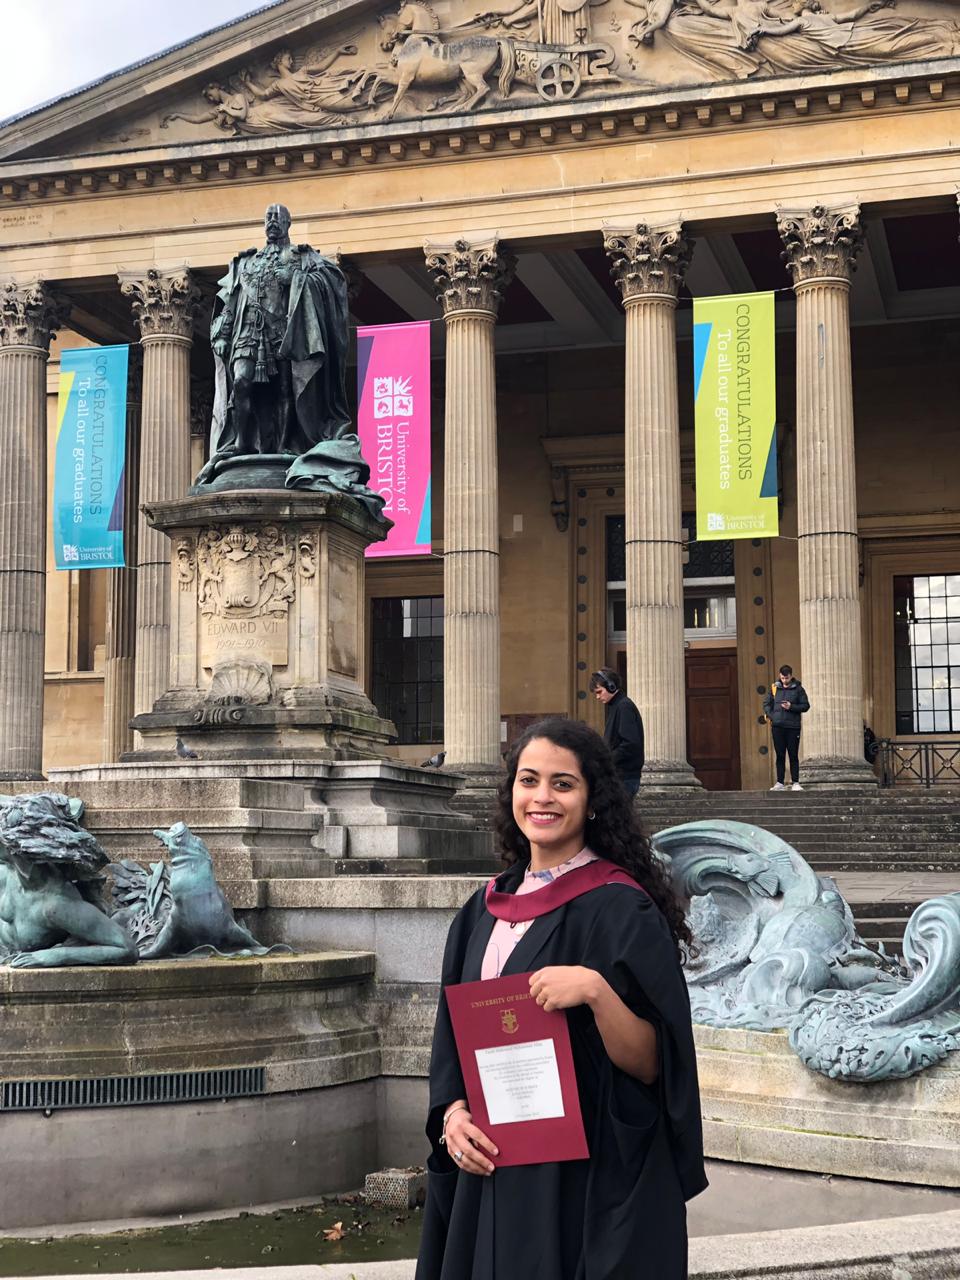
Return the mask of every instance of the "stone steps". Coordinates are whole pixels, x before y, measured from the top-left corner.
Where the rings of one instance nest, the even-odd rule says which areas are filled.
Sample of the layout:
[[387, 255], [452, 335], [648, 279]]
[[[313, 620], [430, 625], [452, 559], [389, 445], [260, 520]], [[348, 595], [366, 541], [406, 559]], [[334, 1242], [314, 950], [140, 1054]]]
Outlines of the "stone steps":
[[956, 888], [960, 890], [960, 863], [957, 858], [922, 855], [913, 858], [907, 852], [886, 858], [878, 858], [865, 854], [860, 857], [837, 853], [830, 856], [823, 856], [809, 859], [811, 867], [822, 875], [835, 875], [848, 872], [858, 872], [885, 875], [901, 873], [927, 873], [958, 876]]
[[733, 820], [770, 831], [798, 850], [820, 874], [861, 871], [882, 874], [918, 872], [956, 873], [960, 890], [960, 791], [952, 789], [934, 792], [776, 792], [704, 793], [669, 797], [657, 792], [646, 798], [641, 790], [638, 806], [647, 831], [655, 832], [690, 821]]
[[[889, 880], [878, 892], [889, 898], [892, 891], [901, 900], [858, 903], [855, 895], [852, 907], [859, 933], [865, 942], [877, 947], [881, 942], [888, 953], [901, 953], [906, 922], [922, 900], [936, 892], [960, 891], [960, 792], [954, 789], [933, 793], [781, 792], [705, 793], [678, 797], [640, 794], [639, 809], [647, 831], [654, 832], [690, 821], [733, 820], [770, 831], [798, 850], [818, 874], [834, 876], [856, 873], [898, 878], [891, 886]], [[951, 887], [925, 892], [917, 887], [915, 877], [932, 873], [951, 878]]]

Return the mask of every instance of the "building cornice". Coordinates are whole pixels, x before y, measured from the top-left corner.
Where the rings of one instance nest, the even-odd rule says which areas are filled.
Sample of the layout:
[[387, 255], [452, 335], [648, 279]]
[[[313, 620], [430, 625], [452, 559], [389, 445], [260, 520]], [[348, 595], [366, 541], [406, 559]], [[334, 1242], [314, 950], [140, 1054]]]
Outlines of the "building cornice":
[[682, 134], [723, 133], [845, 117], [849, 119], [958, 106], [960, 102], [960, 58], [936, 62], [807, 77], [800, 83], [795, 78], [651, 92], [563, 106], [403, 121], [254, 138], [214, 139], [101, 154], [14, 160], [0, 163], [0, 204], [23, 203], [117, 190], [263, 180], [320, 170], [339, 172], [351, 167], [444, 163], [503, 151], [564, 149], [602, 142], [667, 139]]

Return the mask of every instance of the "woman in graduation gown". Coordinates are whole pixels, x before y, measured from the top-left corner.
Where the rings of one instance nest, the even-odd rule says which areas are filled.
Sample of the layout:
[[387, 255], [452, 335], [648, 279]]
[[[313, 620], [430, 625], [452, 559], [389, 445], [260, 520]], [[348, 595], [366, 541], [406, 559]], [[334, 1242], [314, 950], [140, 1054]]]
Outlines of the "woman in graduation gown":
[[691, 939], [680, 906], [638, 826], [606, 745], [594, 731], [572, 721], [552, 720], [532, 726], [513, 747], [498, 801], [498, 832], [508, 870], [466, 902], [451, 926], [443, 959], [442, 986], [530, 972], [531, 993], [546, 1010], [566, 1009], [589, 1159], [498, 1168], [495, 1144], [472, 1122], [445, 997], [440, 996], [430, 1068], [428, 1191], [416, 1280], [684, 1280], [688, 1273], [685, 1201], [705, 1189], [699, 1099], [690, 1011], [680, 959]]

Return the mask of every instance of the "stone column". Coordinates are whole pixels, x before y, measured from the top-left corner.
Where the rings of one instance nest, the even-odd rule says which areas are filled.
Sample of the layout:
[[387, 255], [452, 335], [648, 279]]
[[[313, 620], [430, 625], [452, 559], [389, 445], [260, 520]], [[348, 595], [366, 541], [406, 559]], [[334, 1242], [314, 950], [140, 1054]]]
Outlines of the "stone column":
[[3, 460], [3, 498], [0, 502], [0, 780], [42, 779], [47, 498], [47, 402], [46, 369], [51, 335], [65, 320], [70, 309], [40, 281], [25, 283], [8, 280], [0, 292], [0, 456]]
[[130, 350], [126, 423], [126, 448], [124, 482], [125, 567], [109, 570], [106, 609], [104, 678], [104, 717], [103, 758], [105, 762], [114, 762], [133, 748], [133, 732], [129, 724], [134, 714], [137, 577], [137, 531], [138, 515], [140, 408], [142, 389], [142, 354], [138, 347]]
[[494, 775], [500, 768], [500, 637], [497, 435], [494, 329], [502, 295], [513, 276], [514, 257], [501, 249], [496, 237], [425, 245], [426, 264], [433, 278], [446, 325], [444, 564], [444, 745], [447, 767], [476, 777]]
[[627, 658], [628, 692], [640, 709], [645, 730], [644, 788], [694, 788], [700, 785], [686, 759], [686, 702], [683, 624], [682, 531], [678, 395], [676, 357], [676, 312], [678, 293], [693, 249], [678, 219], [658, 225], [634, 224], [625, 229], [605, 228], [604, 242], [623, 301], [626, 315], [625, 430], [625, 493]]
[[[863, 239], [859, 205], [778, 211], [778, 225], [797, 299], [796, 410], [801, 679], [811, 699], [811, 711], [804, 716], [802, 777], [804, 785], [839, 786], [877, 781], [863, 758], [862, 651], [852, 380], [849, 322], [850, 280]], [[790, 661], [790, 655], [777, 655], [777, 661]]]
[[[139, 505], [184, 497], [190, 484], [190, 353], [194, 320], [201, 296], [187, 267], [164, 270], [153, 266], [142, 272], [120, 273], [121, 292], [129, 298], [140, 330], [143, 353], [143, 383], [141, 416]], [[137, 715], [150, 711], [156, 699], [167, 690], [170, 680], [170, 565], [168, 540], [139, 513], [137, 535], [138, 557], [136, 617], [136, 662], [134, 708]]]

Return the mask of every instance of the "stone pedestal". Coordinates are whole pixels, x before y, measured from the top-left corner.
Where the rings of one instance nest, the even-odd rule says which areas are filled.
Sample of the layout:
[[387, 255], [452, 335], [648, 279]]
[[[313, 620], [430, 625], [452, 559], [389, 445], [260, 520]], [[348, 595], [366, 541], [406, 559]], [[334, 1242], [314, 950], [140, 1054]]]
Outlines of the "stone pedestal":
[[380, 717], [361, 687], [364, 640], [363, 552], [383, 532], [361, 503], [345, 495], [275, 490], [223, 492], [154, 504], [144, 509], [152, 526], [169, 536], [171, 552], [171, 649], [168, 688], [148, 712], [134, 718], [143, 746], [125, 759], [166, 760], [174, 756], [177, 738], [204, 760], [354, 759], [381, 755], [395, 729]]
[[[50, 786], [85, 802], [84, 822], [115, 861], [129, 857], [144, 864], [156, 860], [159, 846], [153, 831], [183, 820], [208, 845], [218, 879], [236, 910], [269, 906], [280, 882], [302, 884], [341, 876], [491, 874], [498, 868], [490, 835], [452, 805], [462, 778], [434, 770], [423, 770], [392, 760], [309, 761], [279, 760], [183, 760], [171, 754], [166, 760], [51, 769]], [[29, 790], [28, 784], [11, 784], [12, 791]]]

